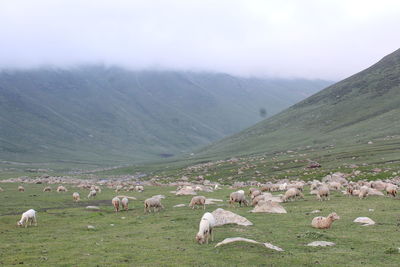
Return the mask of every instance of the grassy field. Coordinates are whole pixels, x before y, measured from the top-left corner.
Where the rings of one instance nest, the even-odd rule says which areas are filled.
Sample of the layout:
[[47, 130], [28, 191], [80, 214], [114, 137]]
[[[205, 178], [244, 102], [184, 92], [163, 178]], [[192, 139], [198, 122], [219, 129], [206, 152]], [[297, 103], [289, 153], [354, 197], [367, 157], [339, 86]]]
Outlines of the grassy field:
[[[22, 193], [16, 191], [18, 184], [0, 184], [4, 191], [0, 193], [0, 265], [6, 266], [20, 264], [35, 266], [229, 266], [303, 266], [319, 264], [319, 266], [398, 266], [400, 241], [400, 200], [386, 197], [370, 197], [364, 200], [346, 197], [339, 193], [334, 193], [330, 201], [319, 202], [305, 190], [306, 199], [282, 204], [288, 210], [288, 214], [249, 214], [250, 207], [238, 208], [229, 208], [224, 200], [224, 208], [235, 212], [249, 219], [255, 225], [247, 227], [228, 225], [215, 228], [215, 241], [207, 245], [199, 245], [194, 240], [199, 221], [204, 211], [202, 209], [172, 208], [177, 204], [190, 202], [191, 197], [187, 196], [178, 197], [168, 192], [176, 188], [166, 187], [147, 187], [143, 193], [130, 193], [139, 200], [131, 202], [130, 211], [114, 214], [110, 199], [116, 194], [107, 188], [94, 200], [86, 201], [87, 191], [70, 188], [68, 193], [42, 193], [43, 185], [25, 185], [26, 191]], [[284, 252], [276, 252], [254, 244], [237, 243], [215, 248], [214, 245], [225, 238], [237, 236], [254, 239], [258, 241], [269, 242], [284, 249]], [[310, 225], [313, 216], [326, 215], [334, 210], [342, 217], [328, 230], [315, 230]], [[144, 199], [157, 194], [167, 195], [163, 202], [166, 209], [159, 213], [144, 214], [142, 203]], [[16, 221], [20, 219], [20, 214], [31, 207], [38, 211], [38, 227], [16, 228]], [[351, 222], [358, 216], [368, 216], [378, 223], [374, 226], [364, 227]], [[308, 242], [323, 240], [336, 243], [335, 247], [315, 248], [305, 246]], [[219, 198], [226, 200], [231, 190], [226, 188], [212, 193], [203, 193], [207, 197]], [[83, 199], [82, 203], [72, 203], [72, 191], [79, 191]], [[99, 205], [102, 210], [97, 212], [85, 210], [86, 205]], [[206, 211], [214, 211], [217, 205], [207, 206]], [[315, 209], [322, 210], [320, 214], [308, 214]], [[88, 225], [96, 226], [96, 230], [87, 230]]]

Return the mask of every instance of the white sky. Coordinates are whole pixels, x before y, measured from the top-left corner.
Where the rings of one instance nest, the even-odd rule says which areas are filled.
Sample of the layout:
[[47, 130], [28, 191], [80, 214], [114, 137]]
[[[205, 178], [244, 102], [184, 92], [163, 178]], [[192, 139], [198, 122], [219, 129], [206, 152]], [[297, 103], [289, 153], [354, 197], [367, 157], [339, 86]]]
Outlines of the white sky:
[[68, 66], [78, 64], [99, 63], [120, 65], [136, 69], [150, 68], [201, 71], [215, 71], [241, 75], [316, 78], [338, 80], [362, 70], [400, 47], [400, 1], [394, 0], [325, 0], [236, 0], [146, 0], [140, 1], [130, 0], [0, 0], [0, 67], [34, 67], [42, 65]]

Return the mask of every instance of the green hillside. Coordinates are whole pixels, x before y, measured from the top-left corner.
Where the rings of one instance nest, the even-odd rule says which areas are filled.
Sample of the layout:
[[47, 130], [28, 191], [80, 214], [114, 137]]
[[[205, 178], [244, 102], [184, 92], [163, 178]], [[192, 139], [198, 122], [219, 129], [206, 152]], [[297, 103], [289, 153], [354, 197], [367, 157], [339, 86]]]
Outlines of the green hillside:
[[269, 116], [274, 114], [310, 95], [330, 84], [325, 81], [261, 79], [235, 77], [224, 74], [153, 71], [131, 71], [116, 67], [85, 66], [69, 69], [47, 68], [31, 70], [4, 70], [0, 72], [0, 161], [106, 165], [111, 165], [157, 160], [174, 155], [186, 153], [241, 130], [261, 120], [260, 110], [265, 110]]
[[392, 138], [400, 134], [400, 50], [397, 50], [370, 67], [350, 77], [327, 88], [278, 114], [259, 123], [252, 127], [230, 137], [224, 139], [204, 149], [198, 153], [198, 157], [209, 158], [216, 158], [264, 153], [270, 153], [308, 146], [316, 148], [330, 145], [346, 147], [361, 144], [366, 144], [371, 140], [382, 138]]

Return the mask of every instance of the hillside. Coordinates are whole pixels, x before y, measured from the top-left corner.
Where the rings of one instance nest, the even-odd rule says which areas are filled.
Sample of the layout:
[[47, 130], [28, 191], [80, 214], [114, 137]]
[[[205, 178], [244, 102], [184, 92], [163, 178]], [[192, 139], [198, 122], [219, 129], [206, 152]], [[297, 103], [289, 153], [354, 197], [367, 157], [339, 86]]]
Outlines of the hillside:
[[267, 119], [239, 133], [215, 143], [199, 152], [197, 156], [201, 158], [217, 158], [264, 153], [271, 153], [308, 146], [316, 148], [330, 145], [346, 147], [350, 145], [365, 144], [371, 140], [382, 138], [392, 138], [400, 133], [400, 50], [397, 50], [370, 67], [352, 76], [329, 87], [274, 116]]
[[268, 117], [310, 95], [331, 83], [324, 81], [260, 79], [235, 77], [224, 74], [148, 71], [130, 71], [119, 67], [83, 66], [70, 69], [47, 68], [31, 70], [4, 70], [0, 72], [0, 161], [113, 165], [128, 163], [151, 161], [187, 152], [237, 132], [261, 120], [260, 110], [265, 109]]

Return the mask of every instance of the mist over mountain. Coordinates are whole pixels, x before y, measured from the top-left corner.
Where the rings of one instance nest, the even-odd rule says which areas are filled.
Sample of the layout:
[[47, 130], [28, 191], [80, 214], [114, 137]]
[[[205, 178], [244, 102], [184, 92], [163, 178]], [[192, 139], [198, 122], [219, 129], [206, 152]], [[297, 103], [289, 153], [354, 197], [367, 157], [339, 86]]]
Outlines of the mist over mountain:
[[41, 68], [29, 70], [4, 70], [0, 72], [0, 159], [4, 161], [29, 162], [57, 162], [113, 165], [123, 163], [151, 161], [185, 153], [237, 132], [313, 94], [332, 83], [324, 80], [243, 78], [219, 73], [205, 73], [162, 71], [132, 71], [118, 67], [106, 67], [99, 65], [88, 65], [72, 68]]

